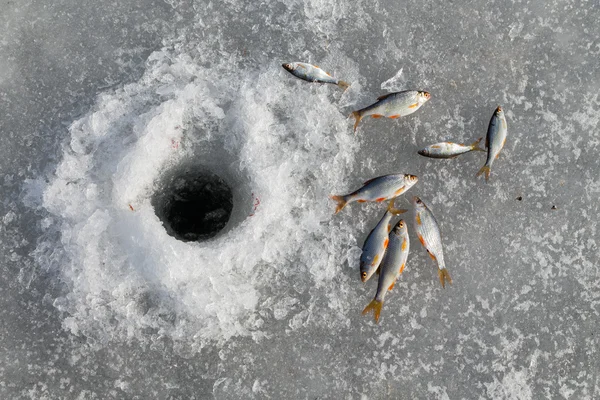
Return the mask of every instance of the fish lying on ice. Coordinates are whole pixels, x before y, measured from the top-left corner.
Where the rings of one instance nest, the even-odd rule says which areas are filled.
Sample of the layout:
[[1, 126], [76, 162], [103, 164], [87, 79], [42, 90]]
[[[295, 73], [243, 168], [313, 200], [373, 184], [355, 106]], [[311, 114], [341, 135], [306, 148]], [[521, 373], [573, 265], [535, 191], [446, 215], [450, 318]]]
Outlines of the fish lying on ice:
[[389, 243], [389, 235], [391, 228], [390, 222], [395, 213], [393, 211], [393, 201], [391, 201], [389, 206], [379, 222], [368, 235], [364, 242], [360, 259], [360, 273], [362, 282], [368, 281], [378, 268], [383, 258]]
[[485, 145], [487, 149], [488, 153], [485, 165], [480, 169], [476, 176], [486, 173], [485, 174], [486, 183], [489, 179], [492, 165], [494, 160], [498, 158], [501, 151], [505, 144], [507, 135], [507, 125], [505, 116], [502, 107], [498, 105], [490, 121], [488, 128]]
[[347, 204], [355, 201], [360, 203], [369, 201], [382, 202], [396, 197], [405, 192], [418, 182], [418, 177], [414, 175], [404, 174], [392, 174], [374, 178], [365, 182], [363, 186], [354, 192], [344, 195], [331, 195], [330, 198], [337, 202], [337, 207], [335, 213], [341, 211]]
[[420, 242], [427, 251], [431, 258], [437, 262], [439, 279], [443, 287], [445, 287], [445, 282], [452, 284], [452, 280], [446, 268], [444, 259], [442, 242], [441, 237], [441, 233], [437, 222], [432, 212], [418, 196], [413, 197], [415, 230]]
[[297, 62], [289, 63], [282, 64], [282, 67], [295, 76], [301, 79], [311, 82], [335, 84], [345, 90], [350, 86], [347, 82], [335, 78], [317, 66], [305, 63]]
[[393, 119], [399, 118], [413, 113], [419, 109], [423, 104], [429, 100], [431, 96], [428, 92], [412, 90], [385, 94], [379, 97], [377, 102], [360, 110], [352, 112], [351, 116], [355, 118], [354, 131], [355, 133], [362, 118], [369, 116], [374, 118], [387, 117]]
[[443, 142], [430, 145], [418, 151], [418, 155], [419, 154], [426, 157], [444, 159], [457, 157], [457, 156], [473, 151], [486, 151], [479, 146], [480, 141], [484, 138], [480, 138], [470, 145], [466, 145], [449, 142]]
[[389, 243], [384, 257], [379, 266], [380, 270], [377, 291], [375, 297], [365, 308], [362, 313], [364, 315], [373, 310], [375, 322], [378, 322], [386, 293], [394, 287], [396, 281], [405, 268], [408, 255], [410, 242], [407, 227], [404, 220], [400, 220], [389, 234]]

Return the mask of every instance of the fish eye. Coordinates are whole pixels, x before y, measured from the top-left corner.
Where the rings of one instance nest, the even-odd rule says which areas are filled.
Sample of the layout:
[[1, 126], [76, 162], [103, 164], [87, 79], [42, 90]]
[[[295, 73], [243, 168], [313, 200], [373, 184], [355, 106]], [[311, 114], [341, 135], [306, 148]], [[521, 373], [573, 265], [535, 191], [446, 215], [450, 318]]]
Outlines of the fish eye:
[[361, 274], [362, 278], [366, 278], [367, 274], [366, 272], [362, 272]]
[[400, 228], [404, 227], [404, 222], [402, 221], [401, 220], [398, 224], [398, 225]]

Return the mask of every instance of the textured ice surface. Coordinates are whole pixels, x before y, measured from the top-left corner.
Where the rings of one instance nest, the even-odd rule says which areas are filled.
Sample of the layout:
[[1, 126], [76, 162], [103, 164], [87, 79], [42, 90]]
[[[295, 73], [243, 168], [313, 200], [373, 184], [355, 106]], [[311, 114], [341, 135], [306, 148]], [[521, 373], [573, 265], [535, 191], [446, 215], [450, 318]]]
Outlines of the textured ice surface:
[[[598, 222], [600, 187], [600, 97], [598, 5], [590, 2], [419, 2], [411, 4], [310, 0], [291, 2], [130, 2], [58, 3], [49, 8], [33, 3], [9, 4], [3, 17], [0, 68], [1, 185], [2, 306], [0, 392], [2, 398], [409, 398], [594, 398], [600, 396]], [[375, 280], [363, 285], [358, 277], [359, 246], [381, 215], [381, 206], [353, 204], [335, 217], [329, 195], [354, 188], [370, 177], [393, 172], [415, 173], [421, 179], [406, 195], [417, 194], [433, 209], [443, 232], [446, 262], [455, 284], [442, 291], [434, 264], [414, 238], [405, 273], [386, 300], [379, 326], [359, 313], [375, 294]], [[150, 202], [165, 171], [194, 162], [221, 175], [233, 187], [234, 211], [224, 232], [203, 243], [180, 242], [166, 233]], [[469, 154], [453, 160], [427, 160], [415, 152], [424, 145], [450, 139], [467, 144], [484, 135], [492, 112], [499, 103], [507, 111], [508, 140], [487, 184], [473, 176], [484, 162], [485, 154]], [[414, 115], [396, 121], [365, 119], [354, 137], [347, 114], [372, 102], [383, 90], [429, 90], [433, 98]], [[312, 62], [353, 85], [346, 93], [333, 86], [308, 84], [289, 75], [279, 65], [291, 61]]]

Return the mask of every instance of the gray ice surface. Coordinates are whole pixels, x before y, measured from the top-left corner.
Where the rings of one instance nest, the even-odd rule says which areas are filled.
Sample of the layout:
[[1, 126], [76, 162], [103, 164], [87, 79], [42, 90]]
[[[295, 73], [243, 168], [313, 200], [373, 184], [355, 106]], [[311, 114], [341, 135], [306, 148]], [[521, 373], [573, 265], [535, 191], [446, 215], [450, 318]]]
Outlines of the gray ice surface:
[[[236, 1], [1, 1], [0, 6], [0, 272], [0, 398], [121, 398], [475, 399], [600, 398], [600, 286], [598, 214], [600, 210], [600, 65], [600, 5], [593, 1], [516, 1], [422, 2], [323, 0], [278, 2]], [[242, 232], [239, 242], [226, 244], [227, 234], [212, 241], [213, 269], [231, 268], [225, 277], [211, 271], [198, 275], [149, 253], [140, 257], [141, 244], [101, 230], [93, 247], [67, 238], [90, 219], [68, 208], [83, 204], [77, 194], [60, 195], [60, 179], [78, 174], [59, 165], [71, 157], [77, 162], [93, 156], [94, 167], [72, 185], [117, 193], [146, 159], [134, 145], [157, 131], [134, 125], [172, 120], [182, 106], [192, 136], [186, 151], [207, 155], [226, 147], [227, 157], [211, 159], [211, 166], [227, 173], [243, 194], [260, 185], [263, 201], [252, 218], [235, 217], [229, 230]], [[414, 235], [406, 270], [386, 300], [379, 325], [359, 314], [375, 293], [375, 282], [360, 283], [358, 272], [359, 246], [382, 214], [382, 207], [353, 204], [336, 216], [326, 194], [349, 191], [368, 178], [392, 172], [415, 173], [421, 180], [398, 205], [407, 207], [409, 196], [418, 194], [434, 211], [443, 231], [446, 262], [455, 284], [442, 290], [433, 264]], [[495, 106], [505, 107], [509, 132], [506, 146], [494, 165], [489, 185], [473, 176], [484, 162], [484, 154], [469, 154], [453, 160], [428, 160], [415, 153], [422, 146], [446, 139], [469, 143], [483, 135]], [[385, 92], [410, 88], [428, 90], [433, 98], [416, 113], [401, 120], [363, 119], [355, 137], [345, 116]], [[337, 87], [312, 85], [293, 78], [279, 64], [291, 61], [312, 62], [353, 84], [344, 95]], [[141, 202], [140, 214], [132, 214], [130, 237], [152, 239], [156, 228]], [[103, 276], [105, 263], [122, 257], [131, 291], [115, 292], [122, 276]], [[93, 192], [90, 213], [119, 217], [114, 204]], [[185, 257], [187, 248], [166, 243], [156, 254]], [[230, 128], [231, 137], [197, 133]], [[254, 171], [277, 171], [264, 183]], [[123, 122], [112, 107], [116, 102], [123, 105]], [[277, 199], [299, 198], [289, 208]], [[106, 250], [90, 261], [87, 251]], [[223, 309], [213, 299], [225, 292]], [[250, 212], [253, 198], [238, 208]], [[193, 259], [203, 248], [188, 247]], [[266, 245], [258, 250], [253, 233]], [[172, 270], [159, 270], [164, 261]], [[241, 287], [246, 297], [235, 298]]]

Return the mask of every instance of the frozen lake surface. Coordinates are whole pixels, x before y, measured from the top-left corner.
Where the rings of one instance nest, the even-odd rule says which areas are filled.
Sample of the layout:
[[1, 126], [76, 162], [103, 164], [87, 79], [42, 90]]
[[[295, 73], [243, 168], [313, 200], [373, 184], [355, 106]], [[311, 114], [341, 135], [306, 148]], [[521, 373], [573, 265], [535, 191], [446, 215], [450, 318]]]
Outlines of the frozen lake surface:
[[[517, 399], [552, 398], [594, 399], [600, 397], [600, 260], [599, 253], [600, 141], [600, 5], [590, 1], [422, 2], [403, 4], [394, 1], [302, 0], [281, 2], [152, 0], [39, 2], [29, 0], [4, 2], [0, 14], [0, 272], [0, 352], [0, 398], [336, 399]], [[454, 283], [442, 290], [434, 263], [420, 245], [407, 215], [412, 243], [406, 269], [386, 299], [379, 325], [360, 313], [375, 295], [376, 279], [361, 283], [357, 264], [364, 239], [383, 214], [384, 205], [352, 203], [336, 216], [329, 195], [351, 192], [368, 179], [390, 173], [416, 174], [420, 181], [396, 202], [406, 209], [413, 194], [422, 198], [434, 212], [442, 230], [446, 262]], [[429, 144], [449, 140], [468, 144], [485, 135], [491, 114], [499, 104], [506, 110], [509, 137], [487, 183], [474, 175], [485, 162], [485, 153], [473, 152], [451, 160], [424, 159], [416, 151]], [[413, 115], [395, 120], [364, 118], [355, 136], [348, 115], [386, 93], [408, 89], [427, 90], [432, 98]], [[282, 62], [309, 62], [352, 84], [348, 90], [300, 81], [281, 68]], [[187, 228], [186, 219], [164, 224], [196, 194], [219, 193], [193, 214], [217, 230], [197, 236], [175, 232]]]

